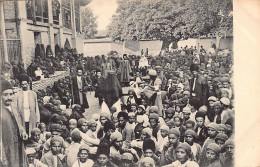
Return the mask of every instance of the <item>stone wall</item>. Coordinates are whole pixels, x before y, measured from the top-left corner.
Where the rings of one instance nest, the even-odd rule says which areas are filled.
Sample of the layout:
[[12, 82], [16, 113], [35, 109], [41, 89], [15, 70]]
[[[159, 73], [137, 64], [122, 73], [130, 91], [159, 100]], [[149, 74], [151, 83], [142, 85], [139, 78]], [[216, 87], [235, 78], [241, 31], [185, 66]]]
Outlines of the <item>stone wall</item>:
[[45, 79], [33, 82], [32, 89], [34, 91], [40, 90], [41, 89], [45, 89], [49, 86], [53, 86], [54, 82], [59, 80], [60, 79], [65, 78], [65, 77], [70, 75], [69, 71], [57, 71], [49, 78], [45, 78]]

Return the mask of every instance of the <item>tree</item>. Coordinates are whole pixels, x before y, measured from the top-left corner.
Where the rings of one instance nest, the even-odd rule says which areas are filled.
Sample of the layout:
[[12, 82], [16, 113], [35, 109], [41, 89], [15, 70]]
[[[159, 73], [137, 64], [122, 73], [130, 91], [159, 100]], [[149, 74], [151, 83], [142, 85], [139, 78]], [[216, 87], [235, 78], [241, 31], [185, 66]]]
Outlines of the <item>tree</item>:
[[88, 8], [90, 7], [86, 7], [82, 10], [81, 10], [82, 26], [82, 31], [85, 39], [92, 38], [94, 38], [96, 33], [97, 33], [97, 16], [94, 16], [92, 9]]
[[[158, 39], [163, 41], [163, 47], [167, 47], [173, 41], [178, 41], [182, 39], [195, 38], [211, 34], [215, 34], [218, 32], [223, 31], [224, 28], [220, 26], [221, 24], [226, 25], [218, 14], [220, 10], [227, 14], [232, 11], [232, 0], [155, 0], [147, 0], [143, 1], [139, 0], [134, 0], [128, 1], [118, 0], [119, 5], [115, 15], [112, 18], [112, 22], [108, 28], [109, 36], [116, 40], [132, 40], [149, 39], [151, 40]], [[232, 31], [233, 25], [233, 18], [229, 18], [229, 22], [228, 26], [224, 26], [226, 30]]]

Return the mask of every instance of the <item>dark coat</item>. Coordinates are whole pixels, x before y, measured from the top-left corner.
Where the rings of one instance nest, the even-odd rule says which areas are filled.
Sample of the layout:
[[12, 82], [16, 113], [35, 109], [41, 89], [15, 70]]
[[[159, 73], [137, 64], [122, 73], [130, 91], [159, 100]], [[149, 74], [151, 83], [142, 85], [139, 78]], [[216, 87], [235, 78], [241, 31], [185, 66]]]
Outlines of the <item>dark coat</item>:
[[[191, 98], [193, 98], [200, 101], [202, 104], [200, 105], [206, 104], [207, 100], [208, 90], [208, 86], [206, 82], [206, 79], [202, 77], [198, 76], [195, 82], [195, 87], [193, 92], [192, 88], [193, 88], [194, 77], [191, 79], [189, 81], [191, 96]], [[195, 96], [192, 95], [195, 94]]]
[[2, 131], [1, 129], [2, 135], [2, 156], [2, 162], [4, 167], [14, 167], [19, 166], [24, 167], [22, 166], [27, 166], [26, 157], [24, 149], [23, 141], [21, 137], [21, 135], [24, 130], [21, 125], [21, 121], [18, 114], [15, 110], [11, 112], [6, 108], [3, 105], [1, 108], [2, 118], [1, 116], [2, 127]]
[[[80, 98], [78, 86], [77, 81], [77, 76], [75, 76], [72, 78], [72, 82], [73, 98], [73, 104], [80, 104]], [[83, 93], [82, 91], [83, 97], [83, 104], [80, 106], [84, 108], [89, 108], [89, 107], [86, 94], [88, 84], [85, 78], [82, 75], [81, 79], [82, 81], [82, 85], [83, 91], [82, 89]]]
[[[201, 129], [197, 139], [197, 143], [201, 145], [202, 147], [204, 143], [204, 142], [207, 138], [208, 136], [207, 127], [205, 126], [203, 126], [202, 129]], [[195, 127], [195, 131], [197, 134], [198, 130], [198, 127]]]
[[101, 76], [99, 79], [96, 75], [93, 79], [93, 82], [92, 83], [95, 88], [95, 97], [99, 97], [102, 96], [102, 93], [100, 89], [102, 82], [103, 84], [104, 78]]
[[116, 75], [117, 74], [111, 73], [111, 74], [109, 73], [106, 79], [102, 82], [100, 90], [102, 93], [103, 98], [104, 96], [105, 101], [109, 108], [112, 107], [113, 104], [119, 100], [120, 97], [121, 99], [122, 93], [122, 88], [120, 84]]

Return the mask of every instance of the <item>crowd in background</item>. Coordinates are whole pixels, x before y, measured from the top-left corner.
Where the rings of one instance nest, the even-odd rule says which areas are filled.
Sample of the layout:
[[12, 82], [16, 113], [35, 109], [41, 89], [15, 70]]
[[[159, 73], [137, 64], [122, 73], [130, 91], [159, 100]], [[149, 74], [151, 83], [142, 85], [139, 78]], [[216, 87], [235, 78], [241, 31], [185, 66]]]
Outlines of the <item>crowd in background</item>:
[[[29, 164], [33, 166], [63, 166], [76, 167], [81, 166], [132, 167], [136, 166], [145, 167], [163, 166], [172, 167], [229, 167], [234, 166], [234, 99], [232, 78], [233, 70], [232, 53], [222, 55], [211, 52], [206, 52], [203, 46], [199, 49], [187, 46], [178, 50], [162, 52], [157, 56], [150, 56], [147, 50], [139, 55], [124, 55], [120, 57], [116, 52], [94, 57], [85, 57], [74, 49], [68, 47], [65, 49], [55, 46], [55, 55], [48, 45], [45, 52], [44, 46], [37, 45], [35, 51], [35, 58], [26, 70], [23, 64], [7, 63], [2, 67], [2, 96], [8, 90], [18, 86], [22, 89], [16, 89], [8, 100], [2, 98], [3, 107], [16, 106], [9, 110], [15, 118], [20, 132], [26, 132], [16, 139], [25, 145], [3, 147], [5, 155], [2, 166], [19, 166]], [[50, 77], [57, 71], [63, 71], [70, 70], [70, 75], [57, 81], [52, 86], [32, 92], [32, 82]], [[95, 91], [95, 98], [99, 98], [100, 108], [105, 102], [110, 111], [102, 111], [93, 115], [89, 118], [84, 117], [84, 113], [89, 106], [86, 92]], [[130, 87], [125, 101], [123, 99], [122, 87]], [[17, 136], [11, 134], [6, 130], [2, 134], [10, 137]], [[18, 154], [12, 154], [15, 148], [19, 148]], [[119, 101], [119, 107], [113, 104]], [[11, 126], [6, 122], [3, 126]], [[30, 116], [26, 119], [27, 111]], [[4, 141], [9, 141], [7, 136]], [[20, 155], [26, 155], [25, 159]], [[8, 103], [11, 99], [12, 103]]]

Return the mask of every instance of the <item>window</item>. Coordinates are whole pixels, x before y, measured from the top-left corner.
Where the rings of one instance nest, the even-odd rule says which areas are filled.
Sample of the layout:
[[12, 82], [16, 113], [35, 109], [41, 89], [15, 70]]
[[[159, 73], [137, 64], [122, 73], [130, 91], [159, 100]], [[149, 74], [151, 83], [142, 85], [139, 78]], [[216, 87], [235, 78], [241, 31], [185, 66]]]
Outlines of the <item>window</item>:
[[60, 10], [60, 4], [59, 0], [52, 0], [52, 6], [53, 20], [54, 25], [55, 24], [59, 24], [59, 20]]
[[80, 32], [80, 0], [75, 0], [74, 4], [75, 6], [75, 20], [76, 32]]
[[71, 5], [70, 0], [62, 0], [62, 10], [63, 26], [65, 26], [67, 28], [71, 29]]
[[34, 21], [34, 22], [37, 21], [41, 22], [48, 23], [48, 0], [27, 0], [26, 2], [27, 14], [27, 18]]

